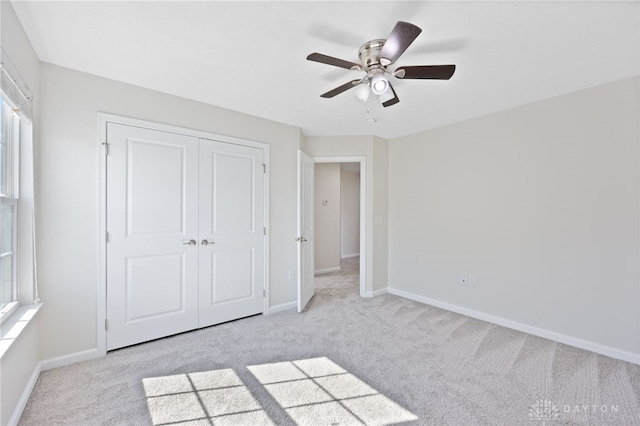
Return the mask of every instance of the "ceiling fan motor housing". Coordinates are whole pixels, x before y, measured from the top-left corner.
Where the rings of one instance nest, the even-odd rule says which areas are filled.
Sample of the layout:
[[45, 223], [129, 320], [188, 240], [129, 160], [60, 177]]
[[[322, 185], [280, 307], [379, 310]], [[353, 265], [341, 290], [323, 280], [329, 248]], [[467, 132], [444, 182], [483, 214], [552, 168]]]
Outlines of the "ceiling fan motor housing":
[[369, 41], [362, 45], [359, 50], [358, 53], [360, 60], [365, 71], [369, 72], [370, 69], [384, 69], [379, 60], [379, 54], [386, 40], [382, 39], [375, 39], [370, 41]]

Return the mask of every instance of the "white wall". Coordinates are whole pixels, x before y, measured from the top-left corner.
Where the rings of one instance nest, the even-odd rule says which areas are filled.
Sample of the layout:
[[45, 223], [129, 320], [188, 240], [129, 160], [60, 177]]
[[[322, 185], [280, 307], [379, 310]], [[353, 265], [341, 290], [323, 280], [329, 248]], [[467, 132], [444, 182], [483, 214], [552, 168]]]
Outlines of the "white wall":
[[298, 128], [254, 117], [44, 63], [41, 67], [41, 109], [46, 112], [41, 119], [41, 139], [39, 239], [40, 294], [45, 306], [42, 311], [41, 358], [48, 359], [96, 348], [96, 284], [97, 280], [99, 147], [97, 124], [97, 112], [104, 112], [269, 143], [270, 147], [270, 306], [292, 302], [296, 296], [295, 280], [288, 280], [288, 270], [295, 270], [296, 262], [295, 230], [296, 194], [296, 154], [301, 142], [301, 134]]
[[[40, 319], [37, 315], [25, 328], [13, 342], [9, 349], [4, 353], [0, 361], [0, 424], [8, 424], [17, 407], [26, 402], [20, 399], [24, 391], [29, 389], [33, 384], [30, 380], [35, 372], [37, 373], [39, 358]], [[0, 4], [0, 44], [20, 73], [23, 78], [34, 94], [34, 149], [37, 153], [39, 127], [39, 83], [40, 65], [38, 59], [15, 14], [11, 5], [8, 1], [2, 0]], [[20, 280], [29, 279], [31, 275], [27, 268], [20, 268]], [[31, 217], [30, 211], [24, 212], [25, 205], [20, 204], [21, 216]], [[24, 252], [25, 247], [24, 240], [21, 239], [20, 255]], [[21, 230], [25, 229], [24, 221], [19, 225]], [[24, 235], [28, 243], [30, 235]], [[30, 222], [26, 228], [30, 231]]]
[[[389, 142], [389, 274], [390, 288], [589, 342], [640, 362], [639, 218], [639, 77], [635, 77], [395, 140]], [[460, 273], [477, 275], [477, 287], [462, 286], [458, 282]]]
[[373, 141], [374, 173], [373, 177], [374, 193], [373, 208], [374, 222], [373, 226], [374, 232], [373, 262], [377, 270], [373, 291], [384, 290], [388, 287], [388, 220], [389, 198], [389, 144], [387, 140], [377, 137], [372, 137]]
[[[304, 142], [304, 152], [313, 157], [365, 156], [366, 160], [365, 178], [366, 194], [365, 219], [366, 237], [366, 255], [367, 259], [365, 275], [366, 292], [370, 293], [387, 287], [387, 261], [386, 257], [387, 235], [387, 206], [381, 204], [387, 202], [387, 184], [388, 174], [387, 160], [388, 144], [386, 140], [371, 136], [306, 136]], [[379, 223], [374, 225], [374, 211], [379, 217]]]
[[[341, 185], [341, 257], [353, 257], [359, 255], [360, 247], [360, 182], [359, 163], [341, 163], [340, 177]], [[354, 165], [357, 170], [351, 170]]]
[[336, 271], [340, 269], [340, 241], [341, 233], [340, 210], [340, 163], [319, 163], [315, 165], [314, 188], [314, 241], [315, 271], [317, 273]]

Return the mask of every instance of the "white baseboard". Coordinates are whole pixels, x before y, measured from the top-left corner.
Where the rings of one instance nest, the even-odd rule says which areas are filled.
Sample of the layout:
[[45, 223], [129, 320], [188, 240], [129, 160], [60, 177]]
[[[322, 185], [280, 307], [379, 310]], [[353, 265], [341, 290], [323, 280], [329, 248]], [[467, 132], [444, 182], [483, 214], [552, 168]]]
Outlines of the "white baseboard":
[[337, 272], [341, 271], [341, 267], [339, 266], [337, 267], [329, 268], [318, 270], [317, 269], [314, 273], [315, 275], [333, 272]]
[[97, 348], [87, 350], [63, 356], [52, 358], [38, 362], [14, 410], [8, 425], [17, 425], [27, 404], [30, 396], [35, 386], [40, 373], [47, 370], [72, 364], [104, 356]]
[[297, 308], [297, 302], [293, 301], [295, 302], [291, 302], [273, 306], [269, 307], [267, 315], [268, 314], [272, 314]]
[[354, 253], [350, 254], [345, 254], [340, 257], [343, 259], [357, 257], [361, 256], [360, 255], [360, 253]]
[[365, 292], [362, 297], [373, 297], [380, 296], [380, 295], [388, 293], [388, 289], [387, 288], [383, 288], [372, 292]]
[[72, 364], [97, 358], [105, 355], [100, 353], [97, 348], [87, 350], [71, 354], [53, 358], [48, 359], [40, 362], [41, 371], [44, 371]]
[[389, 287], [388, 293], [464, 315], [474, 318], [547, 339], [621, 360], [640, 365], [640, 355], [629, 352], [623, 351], [600, 344], [532, 326], [522, 323], [491, 315], [421, 296], [401, 290]]
[[42, 371], [41, 366], [42, 362], [39, 362], [35, 367], [17, 404], [13, 412], [8, 424], [9, 426], [13, 426], [18, 424], [21, 417], [27, 404], [31, 394], [36, 384], [41, 371]]

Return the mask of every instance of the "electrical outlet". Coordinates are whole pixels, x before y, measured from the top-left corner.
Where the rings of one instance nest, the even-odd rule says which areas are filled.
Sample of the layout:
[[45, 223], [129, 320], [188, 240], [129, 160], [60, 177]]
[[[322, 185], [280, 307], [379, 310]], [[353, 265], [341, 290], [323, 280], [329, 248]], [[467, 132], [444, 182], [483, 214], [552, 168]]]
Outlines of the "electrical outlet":
[[460, 284], [465, 285], [467, 285], [468, 281], [467, 279], [467, 275], [463, 274], [460, 274]]
[[288, 278], [289, 280], [293, 280], [295, 278], [295, 274], [294, 270], [289, 270], [288, 273]]
[[471, 286], [476, 286], [476, 276], [474, 275], [469, 275], [468, 278], [468, 285]]

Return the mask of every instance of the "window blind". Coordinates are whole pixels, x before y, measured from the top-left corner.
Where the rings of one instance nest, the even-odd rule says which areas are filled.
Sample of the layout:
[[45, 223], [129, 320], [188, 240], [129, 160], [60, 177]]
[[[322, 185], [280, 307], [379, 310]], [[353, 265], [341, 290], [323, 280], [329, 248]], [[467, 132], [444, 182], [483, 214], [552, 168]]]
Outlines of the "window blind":
[[19, 110], [20, 114], [31, 122], [33, 118], [33, 94], [9, 58], [4, 49], [0, 49], [0, 88], [5, 95], [15, 106]]

